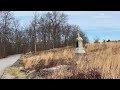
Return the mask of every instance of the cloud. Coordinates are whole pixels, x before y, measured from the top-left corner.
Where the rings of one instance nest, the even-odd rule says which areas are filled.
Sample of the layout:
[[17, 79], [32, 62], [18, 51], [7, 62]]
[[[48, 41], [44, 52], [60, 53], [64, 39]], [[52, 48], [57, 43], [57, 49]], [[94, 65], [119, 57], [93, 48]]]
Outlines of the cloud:
[[12, 11], [16, 14], [14, 15], [18, 17], [23, 16], [32, 16], [33, 13], [30, 11]]
[[71, 16], [72, 15], [90, 15], [91, 12], [87, 11], [64, 11], [64, 13]]
[[[12, 11], [16, 14], [14, 15], [18, 17], [27, 16], [33, 16], [33, 14], [35, 11]], [[49, 11], [37, 11], [37, 12], [41, 14]]]
[[109, 14], [110, 15], [103, 13], [101, 13], [99, 14], [91, 17], [94, 18], [111, 18], [113, 17]]

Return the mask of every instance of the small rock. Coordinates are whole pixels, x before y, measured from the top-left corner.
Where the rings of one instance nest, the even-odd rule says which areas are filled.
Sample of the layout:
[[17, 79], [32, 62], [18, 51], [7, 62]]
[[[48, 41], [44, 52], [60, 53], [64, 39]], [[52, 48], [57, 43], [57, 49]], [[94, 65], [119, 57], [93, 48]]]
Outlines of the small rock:
[[61, 65], [57, 66], [49, 68], [40, 69], [39, 73], [38, 71], [38, 76], [43, 77], [41, 78], [45, 78], [50, 75], [55, 71], [57, 71], [64, 70], [62, 71], [68, 70], [70, 66], [68, 65]]
[[26, 78], [31, 79], [32, 79], [36, 77], [36, 71], [35, 70], [31, 71], [27, 76], [29, 77]]
[[20, 70], [23, 70], [25, 68], [23, 67], [19, 67]]
[[71, 66], [65, 65], [60, 65], [58, 66], [49, 68], [41, 69], [44, 71], [48, 71], [61, 70], [66, 70]]

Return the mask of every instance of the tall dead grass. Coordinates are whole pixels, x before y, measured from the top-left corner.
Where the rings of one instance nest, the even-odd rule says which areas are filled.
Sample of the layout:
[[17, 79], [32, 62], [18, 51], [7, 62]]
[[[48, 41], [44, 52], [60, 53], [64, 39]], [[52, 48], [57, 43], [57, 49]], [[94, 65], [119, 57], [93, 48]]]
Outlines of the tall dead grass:
[[40, 52], [39, 52], [35, 55], [25, 55], [23, 58], [23, 63], [26, 69], [28, 68], [32, 68], [38, 64], [41, 60], [44, 60], [44, 64], [47, 65], [49, 65], [47, 64], [51, 61], [49, 60], [55, 60], [53, 61], [58, 60], [62, 59], [61, 60], [65, 59], [68, 60], [72, 58], [73, 58], [74, 54], [74, 48], [72, 47], [67, 47], [63, 48], [58, 48], [44, 51]]
[[[96, 78], [109, 79], [119, 79], [120, 77], [120, 42], [108, 42], [110, 43], [105, 43], [87, 44], [85, 49], [87, 52], [87, 54], [83, 56], [78, 56], [74, 54], [74, 49], [73, 47], [69, 47], [57, 49], [41, 52], [39, 53], [35, 56], [28, 56], [24, 57], [23, 61], [25, 68], [31, 68], [36, 65], [37, 65], [39, 61], [44, 60], [45, 60], [45, 65], [48, 65], [49, 60], [57, 60], [61, 59], [71, 62], [73, 62], [74, 60], [75, 66], [73, 66], [71, 70], [69, 70], [66, 72], [56, 72], [52, 74], [51, 78], [60, 78], [60, 74], [62, 77], [63, 78], [81, 78], [92, 79]], [[72, 63], [71, 65], [73, 65]], [[68, 76], [67, 74], [68, 72]], [[66, 77], [63, 77], [64, 76]]]

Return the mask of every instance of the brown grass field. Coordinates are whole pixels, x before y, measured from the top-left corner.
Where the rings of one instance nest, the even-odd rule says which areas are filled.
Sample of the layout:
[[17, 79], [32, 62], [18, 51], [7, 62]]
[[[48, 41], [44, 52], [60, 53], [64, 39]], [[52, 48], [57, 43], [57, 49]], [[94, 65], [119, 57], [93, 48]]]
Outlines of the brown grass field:
[[47, 68], [59, 65], [64, 64], [70, 65], [70, 69], [66, 71], [61, 70], [48, 74], [47, 76], [43, 75], [44, 76], [43, 78], [40, 74], [44, 74], [39, 72], [39, 77], [36, 77], [40, 79], [44, 78], [42, 79], [47, 78], [47, 79], [51, 78], [56, 79], [120, 79], [120, 42], [108, 42], [104, 43], [88, 44], [85, 45], [85, 47], [86, 55], [76, 55], [74, 51], [75, 51], [75, 48], [71, 47], [60, 48], [51, 50], [43, 51], [39, 52], [38, 51], [36, 55], [24, 55], [24, 57], [22, 57], [24, 67], [26, 68], [24, 69], [34, 69], [37, 71], [41, 70], [39, 69], [42, 68]]

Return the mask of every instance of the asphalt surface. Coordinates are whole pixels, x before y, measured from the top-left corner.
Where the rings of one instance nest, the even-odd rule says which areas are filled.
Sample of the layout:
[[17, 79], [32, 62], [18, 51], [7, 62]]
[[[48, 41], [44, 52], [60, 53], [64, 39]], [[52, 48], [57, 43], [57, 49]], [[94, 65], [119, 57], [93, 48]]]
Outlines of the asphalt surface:
[[21, 56], [21, 54], [15, 54], [17, 55], [12, 55], [5, 58], [0, 59], [0, 79], [1, 77], [2, 76], [5, 69], [6, 68], [14, 64]]

